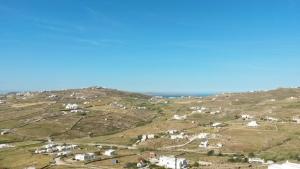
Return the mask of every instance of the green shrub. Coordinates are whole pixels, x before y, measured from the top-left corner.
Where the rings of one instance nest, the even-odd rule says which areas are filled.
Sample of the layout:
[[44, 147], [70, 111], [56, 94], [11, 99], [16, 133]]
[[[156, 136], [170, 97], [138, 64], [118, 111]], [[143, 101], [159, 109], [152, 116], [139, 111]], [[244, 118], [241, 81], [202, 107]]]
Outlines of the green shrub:
[[125, 164], [124, 168], [133, 169], [137, 169], [137, 163], [135, 163], [129, 162]]
[[208, 157], [209, 156], [213, 156], [215, 154], [214, 150], [211, 150], [207, 152]]
[[255, 157], [255, 154], [252, 152], [251, 151], [248, 155], [248, 157], [252, 157], [251, 158]]

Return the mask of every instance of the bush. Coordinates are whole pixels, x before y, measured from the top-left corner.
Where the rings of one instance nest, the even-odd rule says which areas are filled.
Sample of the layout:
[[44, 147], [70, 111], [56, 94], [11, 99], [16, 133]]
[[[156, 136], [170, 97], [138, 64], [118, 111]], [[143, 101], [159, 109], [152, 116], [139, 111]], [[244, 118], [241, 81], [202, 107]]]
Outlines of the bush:
[[133, 169], [137, 169], [137, 163], [135, 163], [129, 162], [125, 164], [124, 168]]
[[248, 157], [252, 157], [251, 158], [255, 157], [255, 154], [252, 152], [251, 151], [248, 155]]
[[218, 156], [223, 156], [222, 152], [220, 152], [219, 151]]
[[213, 156], [215, 154], [214, 150], [211, 150], [207, 152], [208, 157], [209, 156]]
[[148, 167], [151, 169], [166, 169], [164, 167], [158, 166], [154, 164], [152, 164]]
[[234, 156], [228, 159], [228, 162], [237, 163], [247, 163], [248, 162], [248, 158], [247, 158], [243, 155], [236, 155], [238, 156]]
[[191, 166], [195, 167], [199, 167], [199, 163], [197, 162], [196, 162]]

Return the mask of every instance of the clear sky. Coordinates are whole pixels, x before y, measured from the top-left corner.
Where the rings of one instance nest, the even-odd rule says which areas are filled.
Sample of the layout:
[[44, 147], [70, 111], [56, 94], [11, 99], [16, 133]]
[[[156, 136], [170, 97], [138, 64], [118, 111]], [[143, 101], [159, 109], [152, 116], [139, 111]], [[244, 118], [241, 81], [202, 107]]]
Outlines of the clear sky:
[[0, 90], [32, 90], [86, 87], [96, 85], [123, 90], [149, 92], [195, 92], [240, 91], [300, 86], [300, 0], [125, 0], [6, 0], [0, 0]]

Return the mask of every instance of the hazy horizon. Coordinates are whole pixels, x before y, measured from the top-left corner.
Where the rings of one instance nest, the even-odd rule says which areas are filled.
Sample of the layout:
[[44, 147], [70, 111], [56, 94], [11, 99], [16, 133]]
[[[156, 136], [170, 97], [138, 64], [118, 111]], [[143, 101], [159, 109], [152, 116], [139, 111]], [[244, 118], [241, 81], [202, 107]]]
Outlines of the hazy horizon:
[[168, 97], [179, 96], [207, 96], [214, 95], [222, 93], [243, 93], [255, 91], [266, 91], [275, 90], [281, 88], [300, 88], [297, 86], [283, 86], [274, 88], [266, 89], [261, 89], [245, 90], [225, 91], [212, 91], [214, 90], [208, 91], [200, 91], [202, 90], [196, 91], [181, 92], [179, 91], [134, 91], [122, 89], [106, 87], [93, 85], [93, 86], [82, 87], [74, 88], [62, 88], [50, 89], [30, 90], [1, 90], [0, 88], [0, 94], [4, 94], [12, 92], [29, 92], [48, 91], [56, 91], [72, 89], [80, 89], [92, 87], [102, 87], [108, 89], [123, 91], [128, 92], [133, 92], [140, 93], [148, 95], [157, 96], [164, 96]]

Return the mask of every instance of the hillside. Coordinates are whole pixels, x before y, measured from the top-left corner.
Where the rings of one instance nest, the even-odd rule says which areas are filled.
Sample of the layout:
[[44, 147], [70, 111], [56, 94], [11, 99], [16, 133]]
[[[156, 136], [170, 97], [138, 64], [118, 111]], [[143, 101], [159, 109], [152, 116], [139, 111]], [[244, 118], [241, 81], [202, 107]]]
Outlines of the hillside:
[[[81, 89], [58, 91], [30, 92], [31, 93], [11, 93], [1, 96], [1, 100], [6, 104], [0, 104], [0, 128], [5, 129], [10, 129], [10, 136], [15, 140], [47, 139], [48, 137], [59, 138], [73, 138], [84, 137], [90, 135], [97, 136], [110, 134], [150, 122], [157, 114], [157, 111], [151, 109], [147, 110], [137, 110], [142, 106], [150, 106], [147, 102], [150, 97], [145, 95], [130, 93], [107, 89], [99, 88], [88, 88], [86, 89]], [[71, 110], [66, 109], [67, 104], [76, 104], [78, 108]], [[5, 138], [8, 142], [10, 138]]]
[[[0, 129], [8, 132], [0, 136], [0, 144], [9, 144], [15, 147], [0, 150], [0, 168], [23, 168], [29, 166], [40, 168], [51, 163], [48, 168], [78, 168], [122, 168], [127, 162], [135, 162], [140, 157], [146, 158], [150, 151], [162, 155], [179, 155], [189, 160], [191, 165], [199, 160], [212, 162], [212, 165], [201, 168], [248, 168], [249, 164], [240, 161], [232, 162], [238, 157], [255, 157], [276, 162], [287, 160], [300, 160], [300, 136], [298, 119], [300, 114], [300, 88], [281, 89], [266, 91], [239, 93], [226, 93], [204, 97], [183, 97], [173, 98], [153, 97], [140, 94], [94, 87], [94, 88], [77, 89], [58, 91], [50, 91], [23, 93], [11, 93], [0, 96]], [[70, 161], [74, 155], [69, 155], [62, 158], [64, 164], [55, 162], [55, 153], [48, 153], [43, 155], [32, 153], [39, 147], [46, 143], [49, 138], [54, 142], [61, 144], [75, 144], [80, 146], [79, 150], [74, 150], [72, 154], [80, 152], [97, 152], [101, 154], [111, 146], [121, 155], [132, 155], [132, 157], [114, 157], [119, 160], [120, 164], [113, 165], [107, 161], [97, 161], [87, 164]], [[203, 139], [198, 136], [206, 132], [208, 146], [201, 146]], [[266, 168], [266, 165], [258, 164], [251, 164], [252, 168]], [[141, 140], [143, 135], [153, 135], [152, 139]], [[251, 121], [255, 121], [256, 126], [247, 126]], [[176, 130], [177, 134], [169, 134], [170, 130]], [[19, 160], [12, 162], [17, 158], [26, 158], [27, 160]], [[214, 153], [208, 155], [213, 149]], [[104, 159], [100, 154], [99, 158]], [[179, 133], [183, 133], [181, 137]]]

